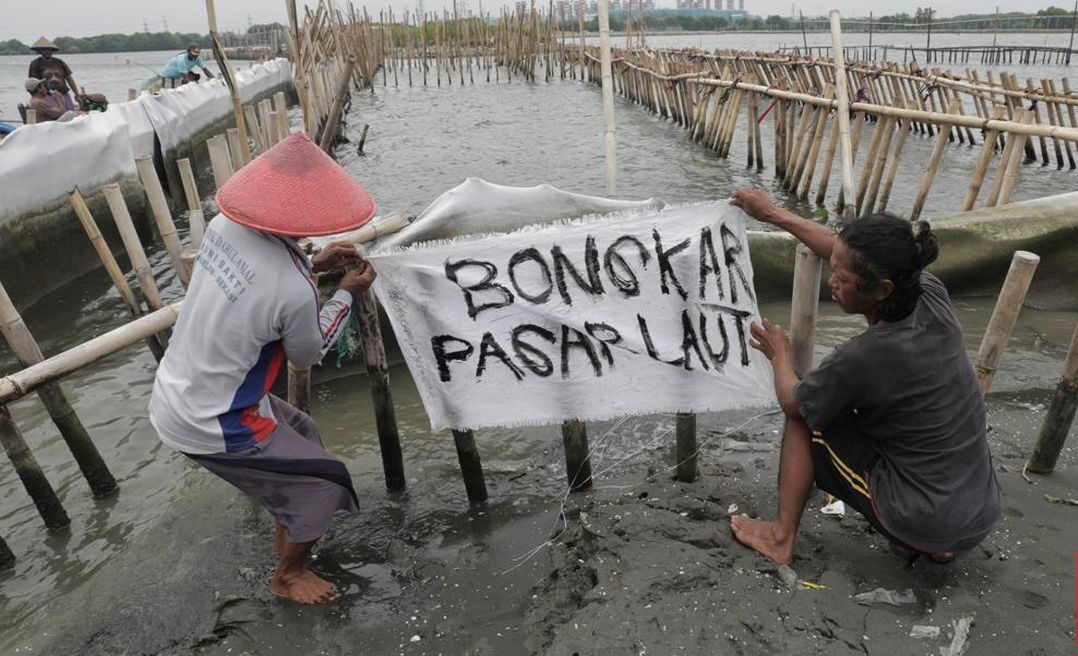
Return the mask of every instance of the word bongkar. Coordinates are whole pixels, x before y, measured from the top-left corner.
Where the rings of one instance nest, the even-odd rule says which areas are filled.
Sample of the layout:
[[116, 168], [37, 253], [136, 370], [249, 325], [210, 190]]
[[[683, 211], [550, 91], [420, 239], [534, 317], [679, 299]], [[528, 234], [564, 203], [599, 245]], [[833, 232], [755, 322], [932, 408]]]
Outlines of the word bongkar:
[[728, 362], [749, 366], [748, 322], [756, 309], [750, 275], [746, 275], [747, 250], [740, 236], [720, 221], [686, 237], [668, 238], [661, 224], [652, 227], [650, 234], [586, 235], [570, 244], [554, 243], [544, 248], [524, 247], [497, 261], [475, 257], [446, 257], [443, 277], [458, 290], [462, 323], [484, 322], [487, 328], [478, 338], [451, 331], [431, 335], [430, 346], [442, 383], [463, 379], [482, 380], [498, 367], [508, 371], [518, 382], [528, 376], [572, 378], [591, 375], [598, 379], [617, 365], [619, 354], [640, 355], [683, 370], [722, 371]]

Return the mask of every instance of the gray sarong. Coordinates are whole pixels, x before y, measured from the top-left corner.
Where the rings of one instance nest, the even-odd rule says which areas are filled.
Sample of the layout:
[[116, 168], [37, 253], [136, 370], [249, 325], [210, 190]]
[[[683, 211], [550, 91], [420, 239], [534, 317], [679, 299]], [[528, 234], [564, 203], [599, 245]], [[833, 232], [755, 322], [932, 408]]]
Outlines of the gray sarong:
[[311, 417], [271, 394], [270, 401], [277, 428], [256, 447], [240, 453], [202, 454], [185, 454], [207, 469], [260, 502], [284, 528], [287, 539], [293, 543], [312, 542], [326, 532], [336, 511], [358, 511], [358, 501], [347, 468], [323, 448], [319, 432]]

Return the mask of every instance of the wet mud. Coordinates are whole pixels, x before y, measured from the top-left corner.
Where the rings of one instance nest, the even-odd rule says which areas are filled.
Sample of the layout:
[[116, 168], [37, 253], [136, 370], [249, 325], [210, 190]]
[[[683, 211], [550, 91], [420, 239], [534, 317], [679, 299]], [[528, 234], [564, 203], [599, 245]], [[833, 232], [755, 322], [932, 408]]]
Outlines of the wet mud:
[[[444, 485], [400, 495], [388, 495], [375, 481], [359, 489], [363, 511], [340, 518], [329, 537], [317, 547], [314, 566], [345, 591], [340, 603], [308, 608], [276, 599], [266, 587], [275, 561], [270, 553], [272, 522], [264, 512], [207, 473], [189, 470], [181, 498], [158, 524], [101, 567], [83, 587], [53, 601], [15, 629], [8, 626], [3, 653], [92, 655], [299, 654], [532, 654], [573, 656], [628, 654], [948, 654], [957, 622], [973, 620], [964, 644], [970, 653], [1041, 655], [1065, 653], [1074, 646], [1073, 571], [1078, 507], [1048, 501], [1076, 497], [1078, 474], [1073, 449], [1066, 450], [1057, 475], [1024, 480], [1021, 471], [1034, 427], [1044, 415], [1043, 393], [1003, 392], [990, 398], [991, 441], [1004, 499], [1004, 517], [983, 544], [944, 566], [897, 551], [851, 510], [842, 518], [822, 514], [823, 495], [811, 498], [797, 547], [796, 582], [730, 537], [728, 516], [734, 511], [769, 517], [773, 513], [779, 419], [775, 414], [757, 418], [741, 431], [747, 417], [734, 413], [701, 418], [701, 476], [693, 484], [673, 481], [668, 443], [654, 447], [588, 493], [563, 496], [552, 481], [557, 468], [545, 465], [489, 473], [493, 504], [470, 509], [460, 503], [461, 491]], [[853, 597], [881, 587], [907, 603], [861, 603]], [[937, 627], [936, 637], [910, 637], [914, 627]]]

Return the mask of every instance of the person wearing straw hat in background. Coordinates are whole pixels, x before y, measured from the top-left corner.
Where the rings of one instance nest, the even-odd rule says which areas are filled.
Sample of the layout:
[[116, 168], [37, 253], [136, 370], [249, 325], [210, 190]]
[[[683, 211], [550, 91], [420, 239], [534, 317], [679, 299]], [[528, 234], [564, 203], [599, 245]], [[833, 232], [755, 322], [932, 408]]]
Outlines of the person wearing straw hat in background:
[[[296, 238], [343, 233], [369, 222], [376, 205], [361, 185], [303, 134], [296, 132], [235, 173], [216, 195], [220, 213], [209, 223], [171, 342], [158, 369], [149, 405], [150, 420], [163, 443], [179, 451], [260, 502], [276, 520], [274, 548], [279, 557], [269, 588], [280, 597], [307, 604], [331, 602], [340, 595], [333, 585], [307, 568], [307, 558], [315, 541], [326, 532], [336, 511], [355, 511], [359, 506], [347, 468], [323, 448], [316, 426], [310, 417], [268, 392], [286, 360], [302, 368], [318, 363], [349, 322], [353, 300], [371, 286], [376, 272], [350, 244], [332, 243], [310, 260], [297, 245]], [[313, 273], [343, 269], [340, 287], [322, 306]]]
[[[80, 104], [76, 100], [81, 101], [82, 96], [72, 74], [70, 67], [62, 60], [53, 54], [60, 49], [43, 35], [29, 48], [39, 55], [29, 64], [28, 77], [42, 80], [50, 90], [54, 89], [66, 98], [66, 109], [72, 109]], [[68, 94], [72, 94], [73, 98], [67, 98]]]

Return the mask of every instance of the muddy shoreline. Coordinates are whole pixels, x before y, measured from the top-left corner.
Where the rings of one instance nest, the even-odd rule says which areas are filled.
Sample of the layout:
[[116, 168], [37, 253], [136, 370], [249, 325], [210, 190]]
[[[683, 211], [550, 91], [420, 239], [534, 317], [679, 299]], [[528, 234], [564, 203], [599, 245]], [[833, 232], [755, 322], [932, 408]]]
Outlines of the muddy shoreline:
[[[171, 467], [185, 481], [180, 500], [158, 525], [105, 563], [84, 585], [0, 633], [4, 654], [126, 655], [263, 654], [541, 654], [545, 656], [603, 654], [937, 654], [951, 643], [952, 623], [972, 616], [968, 653], [1043, 655], [1064, 653], [1075, 645], [1073, 596], [1076, 507], [1046, 502], [1046, 496], [1072, 498], [1078, 488], [1078, 465], [1073, 446], [1064, 451], [1059, 473], [1025, 483], [1020, 469], [1043, 414], [1046, 391], [1002, 393], [989, 397], [992, 448], [1004, 496], [1004, 517], [983, 545], [948, 565], [907, 561], [852, 512], [841, 519], [821, 514], [822, 496], [811, 499], [793, 569], [806, 585], [787, 586], [772, 565], [731, 540], [727, 520], [730, 511], [771, 514], [780, 419], [772, 414], [728, 434], [746, 418], [732, 413], [701, 418], [701, 478], [693, 484], [677, 483], [671, 479], [669, 446], [665, 443], [628, 462], [614, 477], [598, 480], [596, 491], [568, 498], [562, 519], [556, 458], [522, 469], [489, 472], [493, 504], [468, 510], [454, 484], [416, 482], [410, 494], [388, 495], [376, 479], [359, 483], [362, 513], [339, 519], [330, 538], [318, 548], [317, 566], [347, 591], [342, 602], [329, 607], [310, 608], [277, 601], [265, 587], [272, 568], [269, 516], [227, 486], [177, 457]], [[859, 605], [852, 596], [878, 588], [913, 593], [913, 603]], [[937, 638], [909, 637], [915, 624], [940, 628]]]

